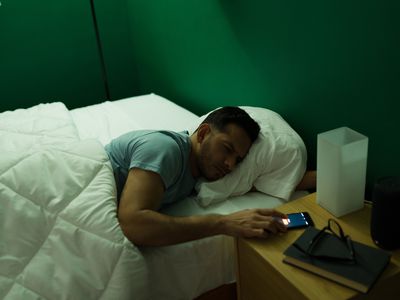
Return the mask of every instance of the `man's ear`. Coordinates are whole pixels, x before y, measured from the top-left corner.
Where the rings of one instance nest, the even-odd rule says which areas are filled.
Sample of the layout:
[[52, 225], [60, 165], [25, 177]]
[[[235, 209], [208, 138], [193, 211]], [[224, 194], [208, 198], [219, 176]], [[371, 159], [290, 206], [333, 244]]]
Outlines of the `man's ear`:
[[207, 134], [211, 132], [211, 128], [209, 124], [207, 123], [202, 123], [204, 124], [200, 124], [197, 130], [197, 142], [202, 143]]

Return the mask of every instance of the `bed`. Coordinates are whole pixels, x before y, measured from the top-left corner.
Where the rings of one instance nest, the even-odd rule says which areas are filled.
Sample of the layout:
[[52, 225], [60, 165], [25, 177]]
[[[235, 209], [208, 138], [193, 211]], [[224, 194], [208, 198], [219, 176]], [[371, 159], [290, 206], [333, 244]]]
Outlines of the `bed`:
[[[118, 224], [117, 217], [116, 189], [111, 166], [103, 147], [112, 139], [127, 131], [139, 129], [158, 129], [193, 132], [204, 116], [198, 116], [166, 99], [154, 94], [150, 94], [68, 110], [64, 103], [57, 102], [37, 105], [30, 108], [0, 113], [0, 253], [0, 299], [194, 299], [215, 288], [235, 282], [234, 249], [233, 238], [225, 236], [217, 236], [166, 247], [136, 247], [125, 238]], [[243, 164], [243, 168], [235, 171], [243, 177], [231, 176], [224, 181], [212, 183], [200, 182], [196, 187], [197, 193], [180, 202], [171, 205], [163, 209], [164, 213], [176, 216], [215, 213], [225, 214], [247, 208], [260, 207], [272, 208], [307, 192], [292, 190], [304, 174], [306, 163], [306, 150], [300, 138], [276, 113], [268, 111], [270, 118], [274, 118], [281, 125], [270, 128], [280, 136], [273, 154], [283, 158], [281, 166], [275, 166], [263, 176], [264, 167], [254, 176], [254, 167]], [[250, 184], [261, 188], [267, 184], [275, 188], [262, 192], [248, 192]], [[254, 114], [253, 108], [245, 107], [250, 114]], [[282, 181], [288, 182], [287, 186], [279, 185]], [[254, 157], [262, 154], [249, 152]], [[288, 138], [283, 140], [281, 136], [286, 134]], [[264, 162], [265, 157], [256, 157]], [[262, 136], [266, 139], [272, 136]]]

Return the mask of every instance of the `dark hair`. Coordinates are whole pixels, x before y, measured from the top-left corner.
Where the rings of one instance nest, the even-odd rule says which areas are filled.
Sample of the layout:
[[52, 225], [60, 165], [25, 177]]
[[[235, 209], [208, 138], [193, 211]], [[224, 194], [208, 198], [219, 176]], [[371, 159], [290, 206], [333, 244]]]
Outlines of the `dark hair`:
[[201, 124], [207, 123], [215, 127], [219, 130], [224, 131], [226, 125], [230, 124], [234, 124], [244, 129], [253, 143], [257, 139], [260, 129], [259, 124], [249, 116], [247, 112], [240, 108], [231, 106], [227, 106], [218, 109], [210, 113], [204, 120]]

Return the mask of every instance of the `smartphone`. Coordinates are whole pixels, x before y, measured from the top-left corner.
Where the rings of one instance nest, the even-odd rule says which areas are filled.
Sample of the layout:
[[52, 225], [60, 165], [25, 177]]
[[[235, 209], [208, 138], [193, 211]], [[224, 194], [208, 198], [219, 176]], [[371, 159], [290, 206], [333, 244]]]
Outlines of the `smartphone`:
[[282, 219], [283, 223], [287, 226], [287, 229], [291, 229], [302, 228], [310, 226], [314, 226], [314, 223], [309, 214], [310, 213], [304, 212], [299, 212], [297, 213], [293, 213], [287, 214], [288, 218], [289, 219]]

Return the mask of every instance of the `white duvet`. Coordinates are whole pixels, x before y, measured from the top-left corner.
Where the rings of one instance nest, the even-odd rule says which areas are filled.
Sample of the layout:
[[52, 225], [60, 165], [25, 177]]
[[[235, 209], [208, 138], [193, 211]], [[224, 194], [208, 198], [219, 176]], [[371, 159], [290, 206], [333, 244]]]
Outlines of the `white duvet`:
[[101, 144], [94, 140], [80, 141], [69, 113], [65, 106], [59, 102], [0, 114], [0, 299], [147, 299], [147, 269], [142, 255], [124, 236], [118, 224], [116, 216], [115, 187], [111, 167]]
[[[130, 130], [143, 128], [177, 130], [187, 129], [198, 118], [192, 113], [159, 96], [152, 94], [82, 108], [68, 111], [62, 103], [47, 104], [0, 114], [0, 299], [158, 299], [185, 300], [194, 299], [205, 292], [235, 280], [234, 253], [233, 238], [225, 236], [216, 236], [180, 244], [162, 247], [142, 247], [140, 251], [125, 238], [117, 222], [114, 181], [110, 165], [102, 146], [118, 135]], [[259, 207], [271, 208], [281, 204], [281, 200], [259, 193], [249, 193], [202, 209], [193, 196], [164, 209], [164, 213], [176, 216], [213, 213], [227, 214], [244, 208]], [[154, 111], [161, 113], [154, 119]], [[148, 118], [148, 112], [152, 112], [152, 118]]]

